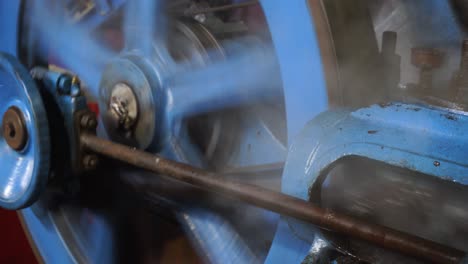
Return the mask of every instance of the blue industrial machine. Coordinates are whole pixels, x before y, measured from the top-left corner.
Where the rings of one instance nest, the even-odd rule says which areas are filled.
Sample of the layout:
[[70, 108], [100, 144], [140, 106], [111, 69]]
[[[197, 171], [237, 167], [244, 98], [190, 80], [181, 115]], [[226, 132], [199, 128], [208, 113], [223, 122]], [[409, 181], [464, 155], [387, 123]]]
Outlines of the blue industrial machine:
[[[463, 155], [468, 150], [467, 131], [468, 40], [464, 40], [468, 2], [462, 0], [442, 1], [347, 1], [343, 0], [177, 1], [124, 0], [42, 1], [0, 1], [0, 124], [0, 207], [19, 211], [26, 230], [44, 263], [81, 263], [144, 262], [146, 253], [156, 250], [150, 242], [159, 236], [151, 231], [161, 220], [169, 217], [184, 231], [202, 262], [222, 263], [466, 263], [468, 206], [468, 162]], [[154, 213], [138, 217], [136, 207]], [[143, 240], [127, 235], [133, 228]]]

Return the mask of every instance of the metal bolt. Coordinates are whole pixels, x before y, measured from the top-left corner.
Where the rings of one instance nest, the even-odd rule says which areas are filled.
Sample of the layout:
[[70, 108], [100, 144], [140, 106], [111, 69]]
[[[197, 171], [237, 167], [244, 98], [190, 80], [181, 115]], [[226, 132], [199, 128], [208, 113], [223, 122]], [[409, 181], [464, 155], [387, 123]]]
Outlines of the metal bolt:
[[92, 154], [88, 155], [85, 155], [83, 159], [83, 165], [85, 169], [90, 170], [95, 169], [97, 166], [99, 161], [97, 156]]
[[27, 143], [28, 137], [27, 129], [26, 128], [23, 115], [20, 109], [14, 106], [12, 106], [7, 110], [3, 116], [2, 125], [3, 136], [8, 145], [13, 149], [18, 151], [23, 149]]
[[204, 14], [196, 14], [193, 18], [197, 21], [201, 23], [205, 23], [206, 19], [206, 15]]
[[85, 114], [81, 117], [80, 124], [82, 128], [89, 129], [95, 129], [97, 126], [97, 121], [94, 115], [89, 113], [90, 114]]
[[72, 79], [69, 75], [65, 74], [64, 74], [60, 76], [58, 81], [57, 88], [60, 94], [62, 94], [66, 95], [70, 94], [71, 87], [72, 83]]
[[73, 97], [76, 97], [80, 95], [81, 93], [81, 81], [77, 76], [73, 76], [71, 79], [70, 95]]
[[137, 121], [138, 109], [136, 98], [131, 88], [127, 85], [123, 83], [118, 83], [112, 91], [110, 100], [109, 105], [109, 111], [115, 125], [114, 126], [124, 132], [129, 132]]
[[73, 97], [79, 96], [81, 92], [81, 88], [80, 87], [81, 83], [80, 79], [76, 76], [71, 76], [67, 74], [62, 74], [59, 78], [57, 86], [57, 88], [60, 94], [66, 95], [70, 95]]
[[419, 88], [423, 90], [430, 90], [432, 87], [432, 80], [433, 70], [440, 67], [443, 61], [443, 53], [436, 49], [430, 48], [413, 48], [411, 51], [411, 60], [412, 64], [420, 69], [420, 73]]

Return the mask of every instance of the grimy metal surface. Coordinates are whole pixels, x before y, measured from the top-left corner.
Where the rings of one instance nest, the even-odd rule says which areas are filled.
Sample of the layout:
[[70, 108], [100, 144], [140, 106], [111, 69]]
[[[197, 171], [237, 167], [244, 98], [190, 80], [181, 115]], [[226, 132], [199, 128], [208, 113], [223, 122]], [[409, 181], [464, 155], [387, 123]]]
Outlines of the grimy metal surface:
[[332, 230], [356, 238], [370, 242], [379, 246], [434, 263], [460, 263], [467, 253], [395, 230], [356, 219], [352, 217], [332, 212], [316, 206], [304, 200], [256, 186], [227, 180], [220, 177], [213, 173], [181, 163], [169, 160], [162, 157], [129, 147], [102, 139], [90, 134], [81, 134], [80, 139], [84, 147], [97, 153], [156, 173], [168, 177], [211, 191], [218, 194], [230, 197], [285, 215], [291, 216], [309, 222], [322, 228]]

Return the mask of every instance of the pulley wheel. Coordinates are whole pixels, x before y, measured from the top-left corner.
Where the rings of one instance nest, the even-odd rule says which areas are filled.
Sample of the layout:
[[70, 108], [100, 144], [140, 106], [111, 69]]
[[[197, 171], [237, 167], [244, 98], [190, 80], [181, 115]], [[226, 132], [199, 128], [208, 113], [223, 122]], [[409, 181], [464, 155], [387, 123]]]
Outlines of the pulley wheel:
[[37, 87], [27, 70], [12, 56], [0, 52], [0, 122], [1, 126], [0, 141], [0, 165], [1, 169], [0, 180], [0, 207], [8, 209], [19, 209], [28, 206], [37, 200], [40, 191], [44, 189], [47, 181], [49, 166], [49, 138], [48, 123], [43, 103]]

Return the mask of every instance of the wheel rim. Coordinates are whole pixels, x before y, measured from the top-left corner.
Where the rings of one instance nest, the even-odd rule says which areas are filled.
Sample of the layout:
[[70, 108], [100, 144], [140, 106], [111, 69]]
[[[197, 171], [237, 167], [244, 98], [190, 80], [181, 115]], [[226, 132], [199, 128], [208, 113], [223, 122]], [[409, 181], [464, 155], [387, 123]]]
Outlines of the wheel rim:
[[[328, 107], [328, 100], [326, 86], [326, 80], [320, 57], [320, 51], [307, 1], [297, 1], [293, 3], [281, 3], [277, 1], [261, 1], [270, 27], [277, 56], [280, 63], [287, 110], [287, 119], [288, 141], [290, 142], [305, 124], [313, 117]], [[60, 240], [60, 235], [44, 228], [47, 224], [54, 225], [54, 223], [45, 224], [42, 218], [46, 212], [38, 213], [37, 208], [24, 210], [23, 215], [35, 241], [46, 260], [71, 261], [70, 257], [66, 252], [66, 248]], [[191, 148], [185, 148], [189, 144], [183, 141], [188, 139], [186, 135], [179, 139], [169, 138], [169, 146], [161, 151], [168, 156], [183, 161], [188, 161], [193, 164], [203, 165], [203, 161], [192, 158], [200, 155], [193, 153]], [[192, 224], [198, 221], [198, 225], [202, 226], [211, 223], [218, 228], [223, 226], [223, 219], [210, 212], [202, 212], [198, 210], [190, 214], [196, 217], [187, 220], [187, 213], [181, 213], [181, 217]], [[251, 253], [241, 256], [245, 246], [240, 244], [229, 250], [226, 255], [213, 256], [211, 260], [225, 260], [234, 261], [237, 256], [239, 261], [251, 260]], [[111, 231], [107, 228], [104, 220], [97, 217], [99, 224], [95, 225], [97, 241], [110, 237]], [[91, 76], [86, 81], [95, 87], [98, 78]], [[111, 260], [111, 254], [104, 256], [100, 256], [99, 262]], [[57, 248], [63, 248], [62, 253], [47, 256], [46, 252], [58, 252]], [[294, 16], [284, 17], [284, 10], [289, 10]], [[206, 251], [211, 252], [221, 251], [221, 249], [214, 249], [207, 246]], [[290, 31], [284, 28], [295, 28], [296, 25], [301, 25], [301, 29]], [[269, 258], [275, 255], [276, 250], [272, 247]], [[233, 234], [230, 230], [222, 237], [228, 237]], [[84, 70], [71, 68], [78, 74]], [[97, 256], [97, 252], [88, 252], [90, 256]], [[163, 53], [156, 56], [167, 56]], [[311, 87], [311, 89], [303, 89], [303, 87]], [[81, 259], [75, 255], [74, 259]], [[287, 37], [283, 38], [286, 31]], [[87, 251], [90, 247], [85, 247]]]
[[[310, 7], [307, 1], [295, 1], [286, 3], [282, 1], [263, 1], [271, 29], [279, 31], [271, 33], [276, 36], [275, 45], [282, 69], [282, 74], [287, 110], [288, 141], [289, 145], [306, 123], [319, 113], [327, 109], [328, 105], [325, 71], [322, 65], [321, 54], [314, 25], [309, 12], [310, 8], [318, 8], [317, 3]], [[302, 262], [310, 249], [310, 242], [304, 241], [302, 237], [291, 232], [286, 219], [281, 219], [278, 225], [274, 240], [265, 263], [297, 263]], [[285, 29], [294, 27], [298, 24], [307, 29], [303, 32], [296, 32]], [[287, 10], [294, 12], [294, 16], [283, 17], [281, 10]], [[295, 43], [300, 43], [298, 48], [293, 51], [289, 49]], [[291, 184], [283, 179], [282, 184], [283, 191], [286, 185]], [[292, 70], [295, 65], [301, 65], [296, 73]], [[288, 37], [283, 37], [284, 32], [288, 32]], [[314, 233], [303, 236], [314, 237]], [[310, 87], [310, 89], [303, 89], [303, 87]]]

